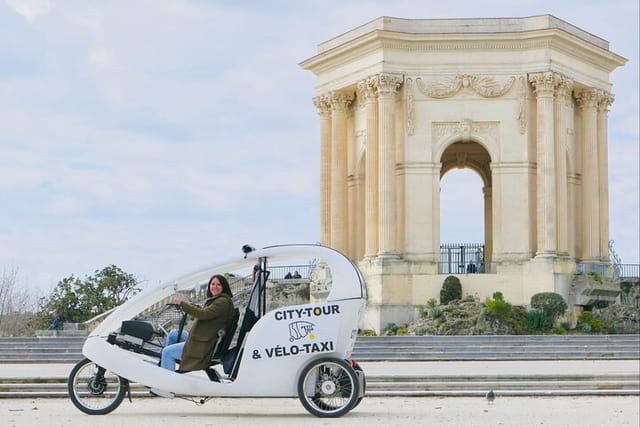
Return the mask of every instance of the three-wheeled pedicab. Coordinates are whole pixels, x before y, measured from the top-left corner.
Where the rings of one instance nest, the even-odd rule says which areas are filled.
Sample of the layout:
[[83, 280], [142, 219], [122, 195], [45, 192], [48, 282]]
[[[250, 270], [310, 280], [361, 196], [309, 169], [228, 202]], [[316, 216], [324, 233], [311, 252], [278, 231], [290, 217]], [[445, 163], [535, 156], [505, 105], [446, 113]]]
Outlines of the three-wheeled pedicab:
[[[366, 284], [357, 267], [338, 251], [318, 245], [285, 245], [266, 247], [257, 251], [245, 244], [243, 257], [205, 268], [174, 281], [146, 289], [115, 310], [88, 336], [82, 351], [85, 358], [72, 369], [68, 381], [70, 399], [79, 410], [92, 415], [106, 414], [117, 408], [125, 398], [140, 393], [182, 398], [201, 404], [215, 397], [297, 397], [309, 412], [320, 417], [339, 417], [353, 409], [363, 398], [365, 391], [365, 376], [358, 364], [349, 358], [353, 348], [366, 301]], [[182, 373], [162, 369], [158, 363], [165, 337], [170, 328], [184, 329], [187, 318], [174, 307], [163, 303], [175, 292], [183, 292], [195, 298], [212, 274], [226, 274], [233, 289], [236, 310], [211, 352], [210, 366], [204, 371]], [[284, 279], [284, 272], [304, 260], [305, 273], [301, 279]]]

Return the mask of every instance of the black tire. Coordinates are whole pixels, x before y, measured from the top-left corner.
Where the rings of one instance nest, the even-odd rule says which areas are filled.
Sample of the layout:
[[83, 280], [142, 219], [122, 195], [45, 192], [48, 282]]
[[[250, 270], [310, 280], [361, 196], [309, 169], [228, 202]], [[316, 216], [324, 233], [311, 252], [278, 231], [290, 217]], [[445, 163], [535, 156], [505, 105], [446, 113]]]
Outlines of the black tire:
[[298, 382], [298, 395], [301, 402], [307, 411], [318, 417], [339, 417], [350, 411], [358, 402], [360, 393], [358, 379], [354, 369], [344, 360], [332, 358], [320, 358], [311, 362], [303, 369]]
[[90, 415], [103, 415], [111, 412], [117, 408], [122, 402], [125, 396], [128, 386], [128, 381], [101, 367], [88, 359], [83, 359], [75, 365], [70, 374], [68, 380], [68, 391], [70, 399], [77, 408], [83, 412]]
[[361, 396], [357, 399], [355, 403], [351, 409], [353, 409], [358, 406], [364, 397], [364, 396], [366, 392], [366, 378], [363, 370], [357, 362], [352, 362], [352, 365], [355, 371], [360, 373], [361, 377], [362, 375], [363, 385], [362, 383], [363, 388], [361, 391]]

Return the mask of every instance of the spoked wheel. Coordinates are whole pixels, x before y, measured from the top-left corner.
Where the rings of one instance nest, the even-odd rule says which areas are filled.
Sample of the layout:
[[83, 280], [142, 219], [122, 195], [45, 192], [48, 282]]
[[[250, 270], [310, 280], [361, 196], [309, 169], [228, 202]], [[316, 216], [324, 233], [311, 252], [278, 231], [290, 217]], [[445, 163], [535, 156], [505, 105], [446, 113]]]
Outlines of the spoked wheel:
[[109, 413], [117, 408], [122, 402], [128, 387], [128, 381], [101, 367], [88, 359], [83, 359], [74, 366], [69, 376], [68, 383], [68, 390], [69, 396], [74, 405], [80, 410], [90, 415], [101, 415]]
[[303, 406], [312, 414], [319, 417], [340, 417], [352, 409], [358, 402], [360, 393], [358, 380], [355, 371], [348, 363], [343, 360], [332, 358], [323, 358], [312, 361], [303, 371], [298, 382], [298, 396]]

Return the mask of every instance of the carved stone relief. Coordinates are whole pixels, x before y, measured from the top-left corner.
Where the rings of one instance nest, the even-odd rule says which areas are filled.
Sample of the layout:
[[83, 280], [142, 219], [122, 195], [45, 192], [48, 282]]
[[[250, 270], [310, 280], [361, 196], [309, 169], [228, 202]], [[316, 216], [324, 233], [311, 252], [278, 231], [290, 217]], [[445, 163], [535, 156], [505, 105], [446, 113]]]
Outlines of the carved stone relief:
[[432, 141], [438, 144], [447, 139], [453, 136], [458, 136], [464, 141], [470, 141], [472, 135], [482, 138], [488, 137], [494, 141], [498, 141], [499, 131], [499, 122], [474, 122], [469, 119], [465, 119], [458, 122], [432, 122]]
[[421, 78], [416, 78], [416, 84], [418, 88], [424, 95], [434, 98], [446, 98], [451, 97], [463, 90], [467, 90], [486, 98], [494, 98], [503, 96], [510, 90], [516, 80], [513, 76], [501, 82], [494, 77], [465, 74], [459, 74], [453, 77], [448, 77], [439, 81], [423, 82]]
[[406, 130], [408, 135], [413, 135], [415, 131], [415, 103], [414, 96], [413, 79], [408, 77], [405, 81], [405, 93], [406, 115]]
[[527, 118], [527, 82], [525, 76], [520, 76], [518, 80], [519, 80], [518, 99], [518, 112], [519, 130], [520, 134], [524, 134], [526, 132]]

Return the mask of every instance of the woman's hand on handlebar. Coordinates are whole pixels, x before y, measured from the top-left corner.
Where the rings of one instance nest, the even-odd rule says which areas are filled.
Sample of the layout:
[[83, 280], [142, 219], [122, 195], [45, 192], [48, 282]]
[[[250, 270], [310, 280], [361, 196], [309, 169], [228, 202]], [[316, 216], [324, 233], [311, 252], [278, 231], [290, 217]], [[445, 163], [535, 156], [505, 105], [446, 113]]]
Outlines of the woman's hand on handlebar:
[[174, 294], [171, 298], [171, 303], [177, 306], [179, 306], [182, 301], [186, 301], [185, 300], [182, 296], [178, 294]]

